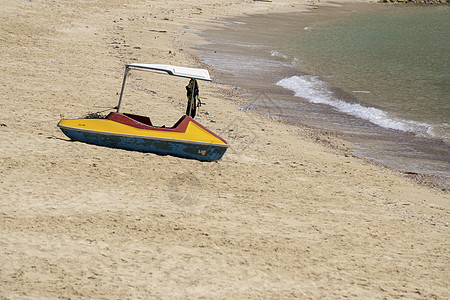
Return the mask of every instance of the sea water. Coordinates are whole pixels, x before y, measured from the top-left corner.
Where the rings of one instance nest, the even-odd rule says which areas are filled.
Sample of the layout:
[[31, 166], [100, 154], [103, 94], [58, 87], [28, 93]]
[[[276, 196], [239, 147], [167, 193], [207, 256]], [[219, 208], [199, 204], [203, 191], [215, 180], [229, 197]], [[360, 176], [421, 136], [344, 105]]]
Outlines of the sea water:
[[450, 46], [449, 6], [401, 5], [378, 6], [374, 9], [356, 5], [343, 8], [318, 8], [324, 13], [310, 12], [297, 14], [254, 16], [230, 21], [223, 29], [206, 32], [205, 36], [211, 43], [199, 49], [206, 62], [232, 75], [222, 77], [226, 83], [247, 88], [254, 97], [258, 97], [260, 90], [274, 104], [272, 108], [260, 104], [260, 110], [307, 125], [342, 133], [353, 143], [353, 151], [391, 167], [407, 172], [415, 172], [438, 176], [439, 185], [448, 188], [450, 164], [450, 66], [448, 57]]
[[[296, 59], [299, 68], [308, 73], [325, 77], [324, 81], [333, 86], [339, 87], [348, 94], [359, 94], [354, 96], [366, 105], [351, 104], [331, 98], [316, 95], [308, 100], [326, 103], [341, 111], [367, 120], [383, 127], [446, 139], [450, 139], [450, 16], [448, 6], [415, 6], [391, 6], [384, 10], [376, 13], [354, 12], [346, 18], [319, 23], [307, 28], [292, 40], [279, 46], [276, 51]], [[314, 89], [323, 89], [324, 84], [315, 76], [305, 76], [288, 78], [278, 83], [303, 95], [302, 87], [310, 87]]]

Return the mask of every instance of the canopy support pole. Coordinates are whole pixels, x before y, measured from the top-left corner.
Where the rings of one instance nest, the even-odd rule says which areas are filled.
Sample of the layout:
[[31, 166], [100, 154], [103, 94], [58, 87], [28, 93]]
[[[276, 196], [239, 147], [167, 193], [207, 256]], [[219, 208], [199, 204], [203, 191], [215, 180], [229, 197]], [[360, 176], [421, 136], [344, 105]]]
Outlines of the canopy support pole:
[[119, 102], [117, 108], [117, 113], [121, 112], [120, 111], [120, 108], [122, 100], [124, 90], [126, 81], [127, 75], [129, 71], [129, 68], [130, 67], [126, 66], [124, 75], [123, 82], [120, 95]]
[[194, 94], [195, 88], [195, 80], [193, 86], [192, 84], [191, 98], [189, 102], [189, 106], [188, 109], [189, 113], [188, 115], [192, 117], [192, 112], [194, 104], [194, 96], [195, 92]]

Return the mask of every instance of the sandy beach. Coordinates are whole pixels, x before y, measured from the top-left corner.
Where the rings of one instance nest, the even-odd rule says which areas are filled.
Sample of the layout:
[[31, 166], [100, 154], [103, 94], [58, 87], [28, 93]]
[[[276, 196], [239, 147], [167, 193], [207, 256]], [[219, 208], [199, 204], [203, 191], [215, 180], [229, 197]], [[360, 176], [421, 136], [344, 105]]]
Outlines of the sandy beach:
[[[117, 105], [125, 63], [156, 63], [208, 68], [191, 48], [202, 40], [195, 33], [221, 24], [223, 18], [260, 13], [305, 11], [312, 5], [310, 1], [195, 1], [104, 1], [26, 1], [0, 0], [0, 53], [1, 57], [0, 112], [0, 299], [324, 299], [348, 298], [369, 299], [446, 299], [450, 298], [449, 249], [450, 197], [446, 191], [424, 185], [395, 171], [373, 164], [346, 152], [342, 141], [332, 135], [288, 124], [237, 108], [250, 100], [235, 95], [232, 87], [217, 83], [200, 83], [200, 97], [207, 105], [201, 109], [198, 121], [227, 140], [231, 145], [221, 161], [209, 163], [102, 147], [71, 141], [55, 126], [61, 118], [76, 118]], [[185, 110], [185, 79], [141, 74], [130, 77], [123, 111], [151, 116], [154, 125], [173, 125]], [[210, 69], [213, 79], [221, 71]]]

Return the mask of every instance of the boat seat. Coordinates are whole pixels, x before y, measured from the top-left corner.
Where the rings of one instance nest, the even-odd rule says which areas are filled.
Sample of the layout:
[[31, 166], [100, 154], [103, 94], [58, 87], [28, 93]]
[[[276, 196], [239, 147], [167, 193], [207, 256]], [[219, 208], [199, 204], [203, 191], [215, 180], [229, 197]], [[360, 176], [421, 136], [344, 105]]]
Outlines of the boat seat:
[[179, 126], [184, 119], [185, 119], [187, 115], [184, 115], [170, 128], [173, 129]]
[[141, 123], [151, 126], [153, 126], [149, 117], [145, 116], [136, 115], [127, 113], [123, 113], [123, 114], [132, 119]]

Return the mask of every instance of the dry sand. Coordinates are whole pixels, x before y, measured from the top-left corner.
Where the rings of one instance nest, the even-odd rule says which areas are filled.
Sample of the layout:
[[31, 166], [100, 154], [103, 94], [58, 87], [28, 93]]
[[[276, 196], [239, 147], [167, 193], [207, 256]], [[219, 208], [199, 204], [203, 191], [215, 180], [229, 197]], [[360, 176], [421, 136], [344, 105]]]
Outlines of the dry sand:
[[[55, 125], [61, 117], [79, 117], [98, 109], [92, 106], [116, 106], [125, 63], [134, 62], [175, 64], [195, 67], [200, 65], [189, 48], [198, 41], [194, 32], [215, 25], [215, 18], [251, 13], [305, 10], [307, 2], [297, 1], [252, 2], [248, 1], [200, 0], [193, 5], [186, 1], [106, 1], [33, 1], [0, 0], [0, 48], [2, 77], [0, 87], [0, 299], [145, 299], [338, 298], [449, 298], [449, 194], [419, 185], [397, 174], [316, 142], [314, 133], [304, 128], [282, 124], [237, 108], [240, 99], [230, 93], [231, 87], [201, 83], [201, 95], [207, 106], [200, 115], [200, 122], [227, 139], [232, 146], [220, 162], [210, 163], [106, 148], [69, 141]], [[185, 106], [184, 85], [188, 82], [167, 76], [149, 77], [140, 74], [131, 78], [123, 110], [150, 115], [155, 123], [172, 125], [180, 116]], [[316, 136], [327, 143], [328, 136]]]

